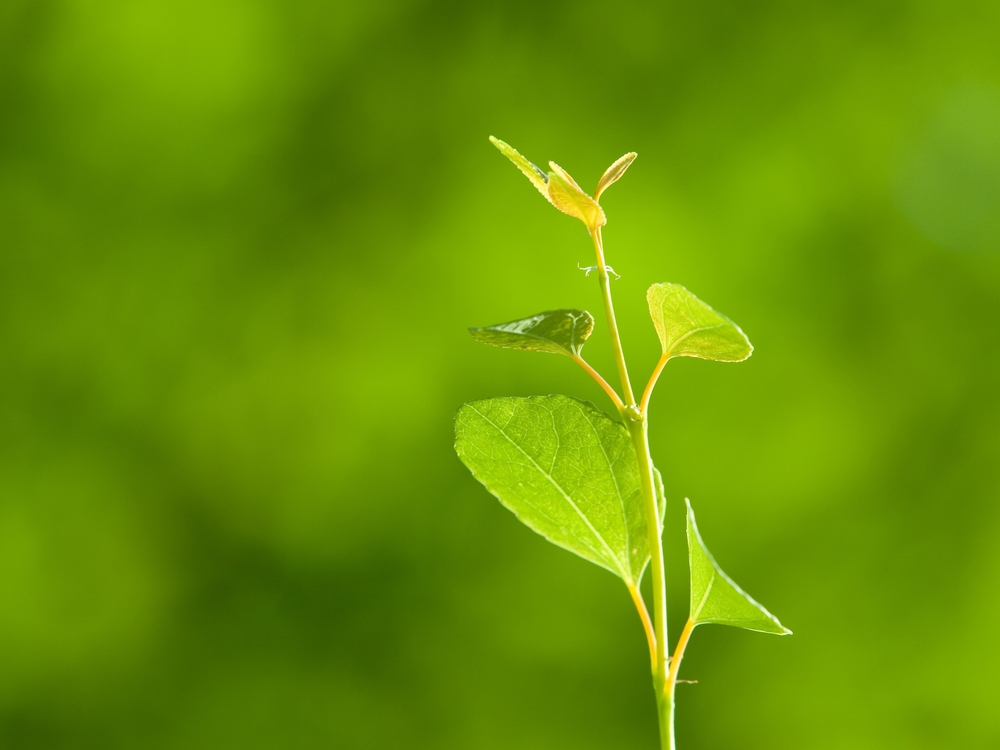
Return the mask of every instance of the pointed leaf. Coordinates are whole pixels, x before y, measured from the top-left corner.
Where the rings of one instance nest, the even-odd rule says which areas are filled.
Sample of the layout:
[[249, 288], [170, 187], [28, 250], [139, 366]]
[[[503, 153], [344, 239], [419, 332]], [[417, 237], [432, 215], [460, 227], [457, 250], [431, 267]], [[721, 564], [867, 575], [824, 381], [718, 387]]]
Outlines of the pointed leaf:
[[579, 219], [590, 229], [595, 229], [607, 223], [603, 210], [595, 200], [585, 193], [571, 176], [558, 165], [550, 161], [549, 165], [553, 171], [548, 174], [548, 196], [553, 205], [565, 213]]
[[782, 635], [790, 635], [791, 631], [782, 626], [778, 620], [744, 591], [722, 571], [706, 547], [699, 533], [690, 501], [687, 500], [687, 530], [691, 584], [690, 619], [697, 624], [710, 623], [723, 624], [760, 632]]
[[569, 356], [579, 355], [585, 342], [593, 330], [594, 319], [589, 312], [575, 309], [562, 309], [543, 312], [527, 318], [482, 328], [469, 328], [470, 333], [477, 341], [497, 347], [562, 354]]
[[456, 417], [456, 452], [478, 480], [525, 524], [552, 542], [619, 575], [627, 584], [637, 584], [649, 559], [649, 543], [636, 456], [627, 428], [590, 404], [568, 396], [556, 395], [521, 398], [495, 398], [469, 402], [461, 407]]
[[651, 286], [646, 294], [651, 316], [661, 342], [664, 355], [671, 357], [685, 356], [725, 362], [737, 362], [745, 360], [751, 355], [753, 348], [743, 331], [733, 322], [707, 305], [682, 286], [676, 284], [662, 283]]
[[622, 176], [638, 155], [634, 152], [629, 152], [617, 160], [609, 167], [601, 178], [595, 191], [594, 200], [599, 201], [600, 197], [605, 190]]
[[524, 157], [517, 151], [506, 143], [490, 135], [490, 141], [511, 161], [512, 161], [546, 198], [549, 199], [548, 190], [548, 177], [545, 172]]

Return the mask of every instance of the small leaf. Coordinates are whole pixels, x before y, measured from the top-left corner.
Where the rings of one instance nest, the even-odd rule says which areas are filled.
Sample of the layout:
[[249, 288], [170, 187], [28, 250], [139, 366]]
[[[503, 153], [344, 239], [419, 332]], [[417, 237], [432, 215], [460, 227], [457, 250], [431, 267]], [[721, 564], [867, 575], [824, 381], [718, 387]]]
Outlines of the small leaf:
[[525, 158], [517, 151], [506, 143], [490, 135], [490, 140], [509, 160], [513, 162], [541, 193], [548, 199], [548, 177], [545, 172]]
[[646, 294], [651, 316], [661, 342], [663, 353], [667, 358], [685, 356], [727, 362], [741, 362], [751, 355], [753, 348], [743, 331], [733, 322], [707, 305], [682, 286], [676, 284], [665, 283], [652, 285]]
[[527, 318], [482, 328], [469, 328], [470, 333], [477, 341], [497, 347], [562, 354], [569, 356], [579, 355], [594, 326], [594, 319], [589, 312], [575, 309], [562, 309], [543, 312]]
[[609, 167], [601, 178], [595, 191], [594, 200], [599, 201], [600, 197], [607, 188], [622, 176], [638, 155], [634, 152], [629, 152], [617, 160]]
[[687, 499], [687, 532], [691, 581], [690, 620], [696, 624], [713, 623], [733, 626], [755, 631], [783, 635], [792, 634], [777, 619], [744, 591], [722, 571], [704, 544], [697, 527], [693, 510]]
[[603, 210], [595, 200], [585, 193], [571, 176], [558, 165], [550, 161], [549, 165], [553, 171], [548, 174], [548, 196], [553, 205], [565, 213], [581, 220], [589, 229], [593, 230], [607, 223]]
[[463, 404], [456, 417], [456, 452], [477, 479], [527, 526], [557, 545], [617, 574], [629, 585], [637, 584], [649, 559], [649, 541], [635, 451], [626, 428], [590, 404], [568, 396], [556, 395], [521, 398], [491, 398]]

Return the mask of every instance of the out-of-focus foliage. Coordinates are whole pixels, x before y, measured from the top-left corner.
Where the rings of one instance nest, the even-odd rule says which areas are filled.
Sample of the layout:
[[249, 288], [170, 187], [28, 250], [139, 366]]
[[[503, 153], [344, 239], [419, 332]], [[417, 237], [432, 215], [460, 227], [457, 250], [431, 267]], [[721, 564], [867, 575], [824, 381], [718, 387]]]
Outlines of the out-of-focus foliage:
[[[794, 627], [796, 637], [774, 641], [723, 628], [700, 628], [685, 661], [679, 744], [686, 750], [730, 747], [752, 733], [779, 749], [1000, 747], [995, 626], [1000, 610], [1000, 280], [1000, 6], [995, 2], [507, 3], [7, 0], [0, 4], [0, 746], [7, 748], [389, 748], [573, 750], [656, 746], [645, 639], [627, 594], [613, 576], [556, 549], [525, 529], [469, 476], [452, 451], [452, 414], [463, 401], [502, 394], [578, 393], [610, 409], [600, 389], [569, 361], [481, 348], [466, 327], [549, 308], [598, 308], [597, 282], [576, 269], [594, 263], [584, 227], [539, 202], [486, 139], [490, 132], [565, 167], [585, 186], [627, 149], [642, 156], [602, 202], [618, 313], [634, 379], [642, 380], [661, 352], [643, 298], [650, 283], [667, 280], [693, 289], [752, 333], [755, 355], [738, 369], [685, 359], [668, 365], [653, 404], [653, 455], [665, 478], [672, 631], [685, 620], [684, 496], [693, 498], [729, 573]], [[606, 331], [598, 324], [587, 357], [611, 378]]]

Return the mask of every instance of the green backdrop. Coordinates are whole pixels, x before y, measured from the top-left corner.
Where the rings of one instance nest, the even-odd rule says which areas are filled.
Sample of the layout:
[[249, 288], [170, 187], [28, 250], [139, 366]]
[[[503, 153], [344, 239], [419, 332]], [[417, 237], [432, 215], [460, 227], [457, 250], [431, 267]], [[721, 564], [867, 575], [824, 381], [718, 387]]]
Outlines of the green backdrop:
[[[1000, 5], [992, 0], [940, 2], [421, 2], [5, 0], [0, 6], [0, 745], [4, 748], [298, 748], [484, 750], [655, 748], [656, 728], [645, 641], [626, 592], [614, 577], [534, 536], [470, 477], [453, 453], [452, 415], [463, 400], [498, 395], [573, 393], [610, 408], [601, 391], [566, 359], [479, 347], [464, 330], [560, 306], [601, 310], [597, 284], [576, 269], [593, 255], [580, 223], [555, 212], [486, 140], [494, 133], [540, 164], [554, 158], [589, 188], [612, 160], [632, 149], [640, 158], [603, 200], [610, 221], [604, 233], [625, 345], [640, 383], [660, 353], [643, 294], [651, 282], [679, 282], [740, 323], [757, 348], [748, 363], [671, 362], [654, 397], [651, 441], [669, 499], [666, 536], [673, 633], [686, 615], [683, 497], [694, 500], [702, 531], [722, 566], [796, 632], [783, 640], [722, 628], [699, 628], [685, 661], [677, 730], [683, 750], [730, 748], [972, 750], [1000, 747], [997, 627], [1000, 593]], [[614, 375], [602, 324], [586, 350], [596, 367]]]

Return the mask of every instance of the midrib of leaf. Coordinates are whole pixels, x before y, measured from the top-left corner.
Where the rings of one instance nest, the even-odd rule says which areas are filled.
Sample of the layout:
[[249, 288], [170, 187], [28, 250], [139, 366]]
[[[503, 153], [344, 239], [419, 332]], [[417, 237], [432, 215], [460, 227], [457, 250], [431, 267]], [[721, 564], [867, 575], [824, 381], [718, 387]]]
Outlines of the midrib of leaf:
[[[615, 554], [601, 534], [595, 529], [589, 520], [565, 491], [554, 479], [549, 472], [545, 471], [533, 458], [498, 425], [477, 409], [470, 402], [469, 407], [491, 425], [535, 467], [551, 484], [562, 496], [591, 532], [597, 538], [612, 561], [617, 562], [617, 572], [626, 583], [632, 583], [631, 573], [621, 568], [621, 561]], [[596, 550], [588, 543], [587, 547], [597, 555]], [[533, 504], [534, 508], [546, 516], [548, 516]], [[569, 533], [567, 530], [550, 518], [558, 526]], [[558, 431], [556, 431], [557, 445], [559, 440]]]
[[689, 619], [696, 622], [704, 606], [708, 599], [714, 585], [717, 575], [716, 571], [713, 568], [712, 576], [702, 598], [695, 611], [691, 615]]
[[608, 464], [619, 502], [622, 514], [623, 526], [625, 534], [625, 561], [626, 567], [630, 568], [631, 558], [630, 549], [631, 551], [628, 518], [624, 500], [613, 465], [606, 451], [602, 440], [596, 428], [579, 404], [575, 402], [571, 402], [576, 407], [590, 427], [597, 441]]
[[[668, 356], [672, 356], [673, 353], [680, 344], [688, 338], [698, 333], [718, 328], [726, 327], [724, 323], [720, 323], [714, 325], [697, 328], [688, 332], [679, 338], [671, 347], [667, 354]], [[661, 316], [663, 313], [661, 305]]]

